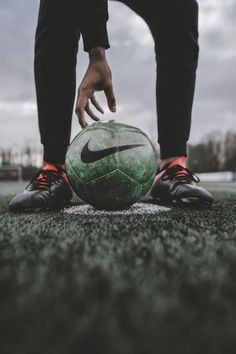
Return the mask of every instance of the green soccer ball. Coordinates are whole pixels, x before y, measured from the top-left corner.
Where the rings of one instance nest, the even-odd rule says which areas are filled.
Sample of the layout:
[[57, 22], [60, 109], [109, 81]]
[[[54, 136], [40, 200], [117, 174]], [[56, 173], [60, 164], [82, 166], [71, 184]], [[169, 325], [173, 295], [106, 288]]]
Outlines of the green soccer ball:
[[142, 198], [149, 190], [154, 180], [157, 167], [157, 159], [155, 151], [151, 142], [147, 135], [141, 130], [135, 127], [117, 122], [113, 120], [97, 122], [84, 129], [74, 138], [67, 151], [66, 158], [66, 170], [71, 186], [76, 194], [83, 200], [98, 209], [107, 209], [114, 210], [127, 208]]

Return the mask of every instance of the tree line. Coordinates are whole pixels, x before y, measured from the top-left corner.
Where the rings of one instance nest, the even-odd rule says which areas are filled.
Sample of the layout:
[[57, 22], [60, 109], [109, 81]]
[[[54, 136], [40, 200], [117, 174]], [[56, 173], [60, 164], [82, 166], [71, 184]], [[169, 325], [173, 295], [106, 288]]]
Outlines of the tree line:
[[199, 173], [210, 172], [216, 172], [227, 171], [236, 172], [236, 132], [229, 131], [224, 134], [218, 132], [214, 132], [205, 136], [200, 143], [193, 145], [190, 144], [188, 148], [189, 161], [189, 165], [192, 170]]

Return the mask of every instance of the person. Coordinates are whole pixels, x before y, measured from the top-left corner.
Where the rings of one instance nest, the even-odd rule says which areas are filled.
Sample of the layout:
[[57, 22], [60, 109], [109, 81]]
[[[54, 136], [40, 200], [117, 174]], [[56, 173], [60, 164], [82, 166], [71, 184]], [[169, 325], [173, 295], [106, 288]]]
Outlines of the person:
[[[44, 150], [42, 167], [28, 185], [23, 193], [15, 196], [9, 203], [10, 210], [14, 211], [61, 208], [69, 202], [73, 194], [68, 182], [65, 170], [65, 156], [70, 140], [72, 116], [76, 91], [76, 72], [78, 45], [81, 35], [83, 39], [84, 51], [88, 52], [89, 61], [87, 70], [78, 88], [76, 104], [76, 114], [83, 129], [87, 127], [89, 118], [95, 121], [99, 120], [94, 110], [103, 114], [103, 110], [95, 96], [95, 91], [103, 91], [106, 97], [108, 106], [111, 112], [116, 113], [116, 103], [113, 87], [111, 70], [106, 58], [106, 51], [110, 46], [107, 30], [108, 17], [108, 0], [41, 0], [35, 36], [35, 51], [34, 68], [40, 137]], [[199, 53], [198, 32], [198, 3], [194, 0], [121, 0], [145, 20], [154, 38], [157, 68], [156, 95], [158, 130], [158, 142], [160, 146], [160, 160], [156, 178], [151, 191], [152, 198], [162, 203], [185, 202], [205, 206], [213, 205], [213, 197], [208, 191], [197, 185], [198, 177], [187, 168], [187, 144], [190, 132], [192, 110]]]

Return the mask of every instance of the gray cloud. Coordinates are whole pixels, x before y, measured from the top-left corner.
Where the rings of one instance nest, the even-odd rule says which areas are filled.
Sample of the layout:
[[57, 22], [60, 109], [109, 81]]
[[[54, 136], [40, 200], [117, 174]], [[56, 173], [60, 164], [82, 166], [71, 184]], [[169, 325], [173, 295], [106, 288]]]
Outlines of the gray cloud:
[[[235, 98], [236, 80], [236, 47], [235, 43], [236, 33], [236, 0], [199, 0], [200, 10], [200, 58], [197, 76], [197, 82], [193, 113], [193, 121], [190, 142], [198, 142], [205, 133], [215, 130], [225, 131], [229, 129], [236, 130], [236, 102]], [[11, 144], [22, 145], [28, 141], [34, 143], [39, 142], [33, 71], [33, 55], [34, 37], [38, 8], [38, 2], [30, 0], [1, 0], [0, 9], [0, 124], [0, 146], [7, 146]], [[112, 70], [114, 87], [118, 104], [118, 111], [116, 116], [106, 110], [105, 118], [116, 117], [116, 119], [137, 125], [148, 133], [152, 139], [156, 139], [155, 70], [154, 44], [147, 25], [125, 5], [115, 1], [109, 3], [110, 20], [108, 25], [111, 47], [106, 53]], [[83, 76], [88, 62], [87, 54], [83, 52], [83, 47], [81, 42], [78, 56], [77, 79], [78, 84]], [[80, 130], [75, 115], [73, 121], [72, 137]], [[98, 93], [98, 97], [105, 106], [105, 99], [103, 93]]]

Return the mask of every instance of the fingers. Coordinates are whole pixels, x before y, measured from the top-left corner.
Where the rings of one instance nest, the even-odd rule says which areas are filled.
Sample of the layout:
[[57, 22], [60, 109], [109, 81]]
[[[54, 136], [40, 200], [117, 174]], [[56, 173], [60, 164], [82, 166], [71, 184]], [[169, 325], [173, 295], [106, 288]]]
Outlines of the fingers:
[[85, 108], [86, 113], [90, 116], [93, 120], [98, 121], [100, 120], [100, 118], [96, 116], [90, 108], [89, 105], [89, 103], [87, 103], [87, 106]]
[[90, 99], [92, 103], [95, 107], [100, 113], [104, 114], [104, 112], [102, 108], [97, 101], [94, 95], [95, 94], [93, 94]]
[[82, 128], [86, 128], [88, 125], [86, 121], [85, 122], [84, 111], [87, 105], [88, 101], [88, 97], [80, 94], [79, 92], [78, 94], [78, 98], [77, 100], [75, 112], [78, 117], [79, 123]]
[[114, 94], [112, 85], [108, 85], [110, 86], [107, 86], [104, 90], [107, 100], [108, 106], [111, 112], [116, 112], [116, 102]]
[[[100, 118], [96, 116], [90, 108], [89, 103], [89, 99], [88, 95], [84, 95], [80, 93], [80, 91], [79, 90], [76, 106], [75, 112], [78, 117], [79, 123], [82, 128], [86, 128], [88, 125], [87, 121], [86, 123], [84, 112], [86, 112], [94, 121], [98, 121], [101, 119]], [[101, 107], [96, 100], [94, 94], [92, 94], [90, 98], [90, 99], [93, 104], [98, 110], [99, 112], [104, 113]]]
[[[79, 123], [82, 128], [87, 128], [88, 124], [85, 119], [85, 115], [84, 112], [86, 112], [89, 116], [91, 118], [95, 121], [99, 121], [101, 119], [95, 115], [91, 109], [89, 105], [89, 99], [93, 105], [100, 113], [104, 114], [104, 112], [102, 108], [95, 98], [94, 93], [83, 93], [83, 91], [79, 90], [78, 95], [75, 112], [78, 117]], [[106, 95], [108, 106], [111, 112], [116, 112], [116, 103], [112, 85], [108, 85], [104, 90], [105, 95]]]

